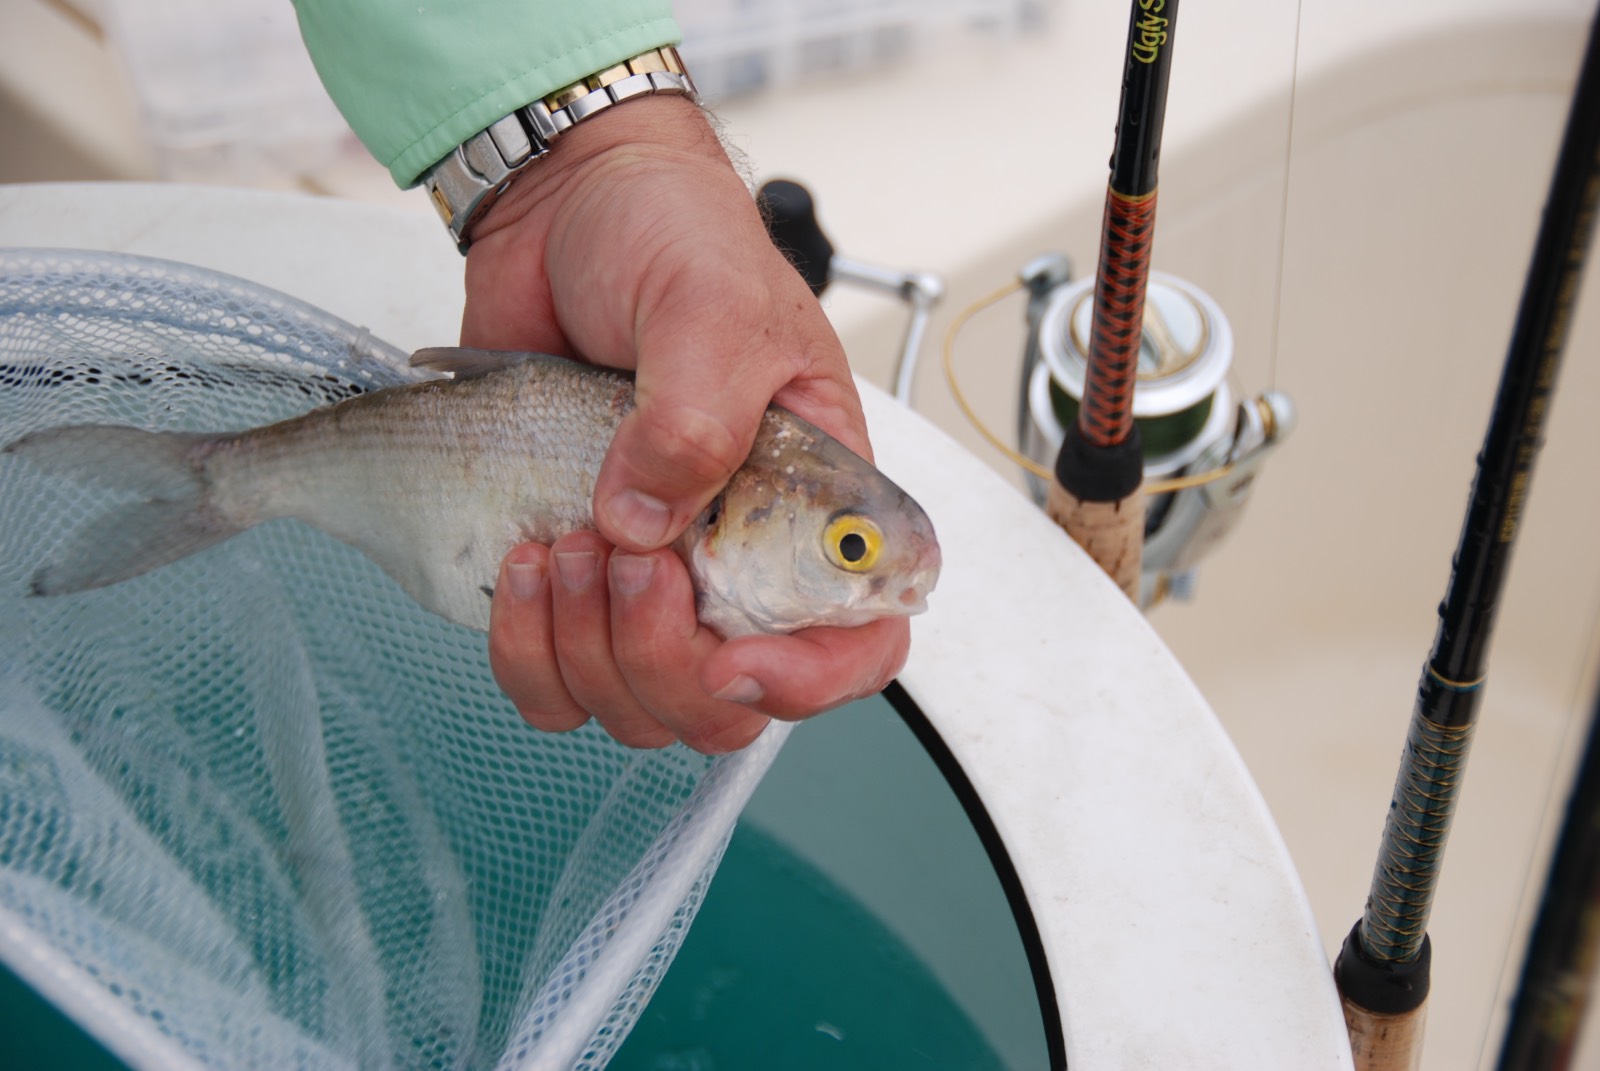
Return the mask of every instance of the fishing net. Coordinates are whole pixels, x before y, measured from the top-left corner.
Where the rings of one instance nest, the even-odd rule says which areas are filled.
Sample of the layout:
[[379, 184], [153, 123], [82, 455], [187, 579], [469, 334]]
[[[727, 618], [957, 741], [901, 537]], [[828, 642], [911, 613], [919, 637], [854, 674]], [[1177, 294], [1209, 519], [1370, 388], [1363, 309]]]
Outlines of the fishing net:
[[[603, 1066], [641, 1010], [691, 921], [739, 811], [783, 737], [772, 731], [744, 753], [712, 761], [681, 748], [630, 752], [591, 727], [556, 737], [526, 728], [490, 677], [484, 637], [423, 612], [362, 555], [297, 522], [272, 522], [196, 556], [111, 588], [62, 597], [29, 597], [29, 578], [85, 520], [127, 496], [45, 475], [17, 457], [0, 456], [0, 959], [134, 1068], [555, 1068]], [[48, 425], [90, 422], [191, 430], [247, 427], [414, 377], [401, 354], [350, 325], [284, 296], [201, 269], [143, 258], [57, 251], [0, 250], [0, 442]]]

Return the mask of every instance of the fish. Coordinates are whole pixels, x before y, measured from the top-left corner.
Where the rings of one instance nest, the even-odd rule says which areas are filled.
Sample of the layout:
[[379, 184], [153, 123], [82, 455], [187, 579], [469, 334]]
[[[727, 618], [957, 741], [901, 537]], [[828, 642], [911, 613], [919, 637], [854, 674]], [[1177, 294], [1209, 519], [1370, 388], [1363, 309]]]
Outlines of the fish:
[[[135, 499], [91, 519], [32, 577], [32, 595], [63, 595], [119, 583], [200, 551], [264, 522], [293, 517], [363, 552], [421, 606], [455, 623], [486, 632], [493, 586], [504, 554], [521, 541], [550, 543], [566, 533], [595, 527], [590, 505], [600, 465], [619, 425], [635, 404], [632, 376], [574, 360], [538, 354], [433, 347], [414, 353], [411, 364], [452, 375], [371, 391], [286, 420], [238, 432], [170, 432], [109, 425], [67, 425], [38, 430], [9, 443], [0, 452], [77, 482], [132, 492]], [[698, 619], [725, 637], [788, 633], [815, 626], [849, 627], [924, 611], [942, 562], [932, 523], [920, 506], [878, 469], [808, 421], [774, 404], [764, 414], [747, 461], [672, 545], [693, 579]]]

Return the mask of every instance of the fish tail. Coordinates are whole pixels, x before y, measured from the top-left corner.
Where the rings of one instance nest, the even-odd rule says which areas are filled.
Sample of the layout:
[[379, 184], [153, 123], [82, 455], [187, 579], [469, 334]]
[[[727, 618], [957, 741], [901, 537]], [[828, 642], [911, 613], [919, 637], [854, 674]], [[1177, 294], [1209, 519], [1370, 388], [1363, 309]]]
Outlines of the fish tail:
[[83, 483], [137, 493], [143, 500], [114, 507], [85, 523], [71, 538], [55, 560], [38, 569], [31, 581], [31, 593], [40, 596], [72, 593], [113, 584], [200, 551], [244, 530], [219, 517], [209, 506], [209, 489], [200, 448], [218, 441], [214, 435], [154, 432], [129, 427], [79, 425], [44, 429], [7, 444], [0, 453], [24, 458], [39, 469]]

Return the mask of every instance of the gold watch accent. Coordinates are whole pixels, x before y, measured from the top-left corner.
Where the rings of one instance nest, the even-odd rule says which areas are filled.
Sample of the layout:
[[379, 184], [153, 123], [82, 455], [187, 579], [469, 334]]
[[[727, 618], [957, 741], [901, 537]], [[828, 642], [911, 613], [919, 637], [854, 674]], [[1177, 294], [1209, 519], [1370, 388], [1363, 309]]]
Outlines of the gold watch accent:
[[663, 45], [574, 82], [507, 115], [463, 143], [427, 171], [420, 180], [463, 255], [468, 247], [467, 232], [497, 199], [515, 175], [551, 151], [552, 142], [572, 126], [616, 104], [639, 97], [659, 94], [697, 97], [693, 83], [675, 47]]

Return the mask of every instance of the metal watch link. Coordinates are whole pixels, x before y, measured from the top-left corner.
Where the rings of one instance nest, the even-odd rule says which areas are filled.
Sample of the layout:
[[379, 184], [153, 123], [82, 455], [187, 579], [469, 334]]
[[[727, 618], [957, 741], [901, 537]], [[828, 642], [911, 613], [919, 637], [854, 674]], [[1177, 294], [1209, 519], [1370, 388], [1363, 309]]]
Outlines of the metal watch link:
[[553, 143], [570, 127], [622, 101], [655, 94], [696, 96], [694, 85], [675, 48], [667, 46], [650, 50], [565, 87], [515, 111], [470, 138], [425, 172], [421, 180], [441, 217], [464, 255], [470, 245], [467, 235], [472, 225], [490, 208], [515, 175], [550, 152]]

